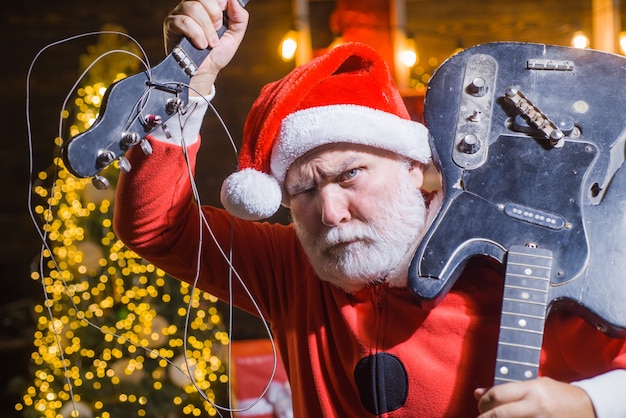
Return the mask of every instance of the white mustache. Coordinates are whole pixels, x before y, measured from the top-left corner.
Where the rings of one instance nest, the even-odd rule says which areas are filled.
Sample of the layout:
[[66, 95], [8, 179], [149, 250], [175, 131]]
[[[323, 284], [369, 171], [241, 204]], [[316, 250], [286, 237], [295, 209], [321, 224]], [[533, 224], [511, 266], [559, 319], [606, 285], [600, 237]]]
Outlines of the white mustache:
[[334, 246], [356, 241], [361, 241], [370, 242], [376, 239], [376, 235], [371, 227], [363, 225], [353, 225], [344, 227], [328, 229], [328, 230], [320, 235], [318, 244], [325, 250]]

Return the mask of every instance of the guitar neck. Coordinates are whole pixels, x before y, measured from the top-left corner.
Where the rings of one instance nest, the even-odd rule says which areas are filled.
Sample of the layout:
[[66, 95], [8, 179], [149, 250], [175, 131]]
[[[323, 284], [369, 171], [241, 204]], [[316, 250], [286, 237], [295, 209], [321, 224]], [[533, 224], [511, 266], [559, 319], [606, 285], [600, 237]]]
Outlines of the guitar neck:
[[533, 379], [538, 376], [539, 363], [548, 304], [548, 297], [553, 257], [551, 251], [543, 249], [521, 246], [512, 246], [509, 250], [507, 259], [500, 331], [499, 335], [494, 384]]
[[[212, 50], [210, 47], [205, 49], [199, 49], [194, 46], [188, 38], [184, 37], [172, 51], [171, 55], [172, 55], [183, 69], [187, 75], [191, 76], [195, 75], [196, 71]], [[217, 31], [218, 36], [221, 38], [228, 28], [228, 17], [225, 11], [223, 17], [223, 24]], [[242, 7], [245, 7], [250, 0], [237, 0]]]
[[[178, 45], [173, 49], [171, 54], [175, 59], [187, 75], [191, 76], [195, 75], [198, 68], [209, 54], [212, 48], [199, 49], [194, 46], [187, 37], [181, 39]], [[220, 29], [224, 29], [221, 33], [225, 32], [224, 26]]]

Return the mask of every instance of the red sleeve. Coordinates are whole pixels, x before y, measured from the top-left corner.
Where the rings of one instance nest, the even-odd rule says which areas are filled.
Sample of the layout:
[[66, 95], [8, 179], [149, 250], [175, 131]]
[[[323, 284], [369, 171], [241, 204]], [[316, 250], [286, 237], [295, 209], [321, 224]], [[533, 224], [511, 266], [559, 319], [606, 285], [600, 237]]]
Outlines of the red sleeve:
[[[229, 255], [232, 241], [233, 264], [235, 268], [232, 293], [234, 305], [253, 313], [257, 312], [246, 290], [239, 284], [237, 275], [243, 280], [266, 317], [281, 315], [287, 311], [294, 292], [301, 288], [298, 283], [311, 275], [303, 274], [303, 255], [292, 228], [288, 226], [238, 220], [222, 209], [203, 206], [201, 210], [211, 230], [201, 224], [200, 210], [194, 202], [189, 177], [187, 163], [179, 146], [152, 140], [153, 152], [148, 158], [139, 150], [132, 149], [127, 155], [133, 167], [129, 173], [121, 175], [117, 188], [114, 219], [114, 228], [119, 238], [131, 249], [172, 276], [193, 284], [198, 270], [198, 248], [202, 247], [197, 287], [222, 299], [229, 298], [229, 264], [223, 254]], [[188, 160], [193, 167], [200, 144], [196, 143], [188, 148]]]

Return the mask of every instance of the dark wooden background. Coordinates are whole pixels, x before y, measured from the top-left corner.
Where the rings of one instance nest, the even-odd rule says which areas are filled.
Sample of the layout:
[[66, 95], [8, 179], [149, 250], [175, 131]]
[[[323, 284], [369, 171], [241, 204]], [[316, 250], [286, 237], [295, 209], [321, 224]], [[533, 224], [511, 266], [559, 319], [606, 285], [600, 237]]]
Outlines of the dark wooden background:
[[[106, 24], [118, 24], [139, 41], [155, 65], [164, 57], [161, 29], [162, 19], [177, 2], [170, 0], [110, 0], [103, 2], [89, 2], [73, 0], [21, 0], [2, 3], [0, 21], [3, 63], [0, 103], [4, 136], [0, 144], [0, 238], [0, 390], [0, 417], [19, 416], [13, 412], [13, 405], [21, 395], [12, 389], [30, 379], [28, 371], [34, 325], [32, 306], [42, 299], [41, 285], [28, 277], [39, 252], [40, 242], [27, 211], [27, 188], [29, 181], [29, 153], [26, 119], [26, 77], [30, 64], [41, 49], [53, 42], [78, 34], [100, 30]], [[417, 42], [422, 64], [428, 72], [457, 48], [497, 40], [509, 40], [568, 44], [573, 32], [579, 28], [591, 32], [591, 1], [575, 0], [494, 1], [458, 0], [444, 1], [406, 0], [407, 29]], [[253, 0], [248, 7], [252, 16], [249, 31], [243, 46], [230, 67], [222, 73], [218, 81], [215, 103], [236, 141], [240, 138], [245, 115], [262, 85], [287, 73], [294, 65], [279, 60], [277, 46], [282, 36], [292, 25], [291, 0]], [[48, 49], [36, 63], [31, 78], [30, 113], [33, 143], [34, 173], [50, 165], [53, 151], [53, 139], [57, 134], [58, 115], [64, 98], [79, 74], [79, 58], [96, 39], [91, 36]], [[203, 147], [197, 181], [205, 203], [217, 203], [217, 194], [223, 178], [233, 170], [235, 161], [227, 143], [216, 118], [207, 118], [203, 131], [205, 137], [212, 136], [210, 144]], [[333, 0], [311, 0], [310, 5], [314, 48], [324, 48], [333, 38], [328, 27], [328, 17], [334, 6]], [[240, 337], [253, 336], [256, 323], [242, 315]]]

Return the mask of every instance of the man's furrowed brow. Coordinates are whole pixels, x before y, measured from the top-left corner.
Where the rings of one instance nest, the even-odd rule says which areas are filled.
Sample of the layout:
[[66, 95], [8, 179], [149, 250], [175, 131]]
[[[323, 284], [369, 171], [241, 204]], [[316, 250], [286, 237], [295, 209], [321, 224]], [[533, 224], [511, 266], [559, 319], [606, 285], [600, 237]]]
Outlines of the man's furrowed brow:
[[285, 189], [289, 196], [290, 195], [296, 195], [302, 193], [315, 187], [315, 182], [313, 181], [308, 182], [300, 181], [299, 182], [292, 185], [286, 186]]
[[284, 187], [288, 194], [294, 195], [315, 188], [319, 182], [338, 177], [350, 168], [358, 158], [354, 156], [350, 156], [342, 161], [337, 167], [324, 167], [321, 165], [317, 165], [314, 169], [315, 175], [310, 175], [305, 172], [305, 168], [303, 167], [297, 180], [292, 183], [294, 184]]

